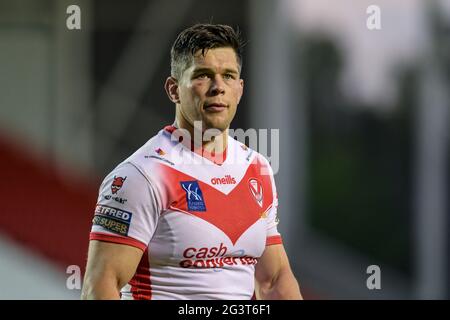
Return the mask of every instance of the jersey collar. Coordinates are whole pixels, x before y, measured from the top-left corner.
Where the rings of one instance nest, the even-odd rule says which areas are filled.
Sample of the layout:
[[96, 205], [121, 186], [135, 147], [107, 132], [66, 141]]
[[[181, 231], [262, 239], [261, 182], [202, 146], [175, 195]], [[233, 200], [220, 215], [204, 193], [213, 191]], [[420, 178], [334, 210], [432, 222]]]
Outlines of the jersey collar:
[[[225, 162], [227, 154], [227, 148], [221, 153], [210, 152], [206, 151], [203, 147], [195, 148], [194, 143], [195, 142], [191, 139], [190, 143], [190, 147], [191, 151], [207, 159], [215, 164], [220, 165], [221, 165]], [[171, 134], [178, 128], [173, 125], [168, 125], [164, 127], [164, 130], [170, 133]], [[182, 144], [186, 146], [188, 145], [184, 144]]]

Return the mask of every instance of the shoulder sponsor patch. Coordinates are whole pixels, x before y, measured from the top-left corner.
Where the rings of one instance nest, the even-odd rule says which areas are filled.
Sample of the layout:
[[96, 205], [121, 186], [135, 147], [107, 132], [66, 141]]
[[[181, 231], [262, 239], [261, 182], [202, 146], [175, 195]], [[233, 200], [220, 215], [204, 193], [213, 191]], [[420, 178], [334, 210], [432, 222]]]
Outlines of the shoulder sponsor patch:
[[112, 207], [104, 205], [97, 205], [95, 211], [95, 215], [93, 219], [93, 224], [100, 226], [110, 231], [124, 236], [128, 235], [129, 228], [132, 217], [132, 213], [127, 211]]
[[186, 193], [186, 199], [188, 210], [189, 211], [206, 211], [206, 208], [202, 192], [199, 186], [198, 181], [184, 181], [180, 182], [182, 188]]

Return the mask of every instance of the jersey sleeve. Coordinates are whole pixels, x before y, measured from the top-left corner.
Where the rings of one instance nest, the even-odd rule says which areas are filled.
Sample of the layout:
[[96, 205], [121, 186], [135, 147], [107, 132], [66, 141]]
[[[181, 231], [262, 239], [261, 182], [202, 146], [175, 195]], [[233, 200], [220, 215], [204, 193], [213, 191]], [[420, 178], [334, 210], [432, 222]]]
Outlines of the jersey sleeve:
[[99, 193], [97, 203], [95, 209], [90, 236], [90, 240], [97, 240], [130, 245], [138, 248], [144, 251], [147, 247], [155, 231], [159, 216], [159, 204], [158, 199], [150, 181], [131, 163], [123, 163], [114, 169], [103, 181], [99, 189]]
[[270, 177], [273, 197], [273, 201], [271, 206], [267, 213], [266, 226], [266, 246], [277, 244], [282, 244], [282, 238], [280, 233], [278, 232], [277, 227], [279, 221], [277, 213], [278, 207], [278, 198], [275, 181], [272, 169], [269, 162], [264, 158]]

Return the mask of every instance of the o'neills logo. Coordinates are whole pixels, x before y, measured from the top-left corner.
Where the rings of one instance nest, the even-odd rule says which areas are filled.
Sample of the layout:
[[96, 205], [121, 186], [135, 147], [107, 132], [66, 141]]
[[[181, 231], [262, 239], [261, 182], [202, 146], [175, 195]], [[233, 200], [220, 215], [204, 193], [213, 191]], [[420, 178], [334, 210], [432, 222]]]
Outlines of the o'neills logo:
[[179, 265], [183, 268], [220, 268], [229, 265], [229, 266], [241, 264], [242, 265], [254, 265], [258, 262], [256, 258], [244, 255], [242, 256], [226, 256], [228, 248], [222, 243], [217, 247], [206, 248], [208, 247], [198, 248], [190, 247], [184, 250], [183, 254], [184, 260], [180, 261]]
[[213, 185], [222, 184], [236, 184], [236, 182], [235, 178], [230, 175], [225, 175], [225, 177], [219, 178], [213, 178], [212, 177], [211, 182]]

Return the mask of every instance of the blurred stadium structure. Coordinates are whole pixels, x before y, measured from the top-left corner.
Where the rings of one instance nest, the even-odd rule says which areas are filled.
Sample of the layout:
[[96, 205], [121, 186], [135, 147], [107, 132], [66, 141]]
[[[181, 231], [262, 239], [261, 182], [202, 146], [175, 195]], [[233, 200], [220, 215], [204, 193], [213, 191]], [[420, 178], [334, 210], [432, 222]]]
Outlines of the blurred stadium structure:
[[[311, 0], [182, 1], [152, 0], [127, 1], [87, 0], [0, 0], [0, 152], [2, 205], [0, 211], [0, 299], [77, 299], [80, 291], [66, 289], [66, 266], [77, 265], [84, 269], [90, 224], [99, 184], [105, 174], [165, 125], [173, 122], [173, 108], [163, 92], [163, 82], [168, 74], [170, 45], [180, 29], [197, 22], [226, 23], [240, 28], [248, 42], [244, 58], [245, 92], [233, 128], [280, 128], [280, 169], [276, 177], [280, 199], [279, 214], [287, 251], [307, 299], [448, 299], [450, 295], [449, 258], [449, 168], [450, 1], [388, 0], [339, 1]], [[82, 30], [68, 30], [66, 8], [73, 3], [81, 7]], [[366, 268], [373, 263], [381, 268], [381, 290], [368, 290]], [[373, 4], [381, 8], [381, 30], [368, 30], [366, 8]]]

